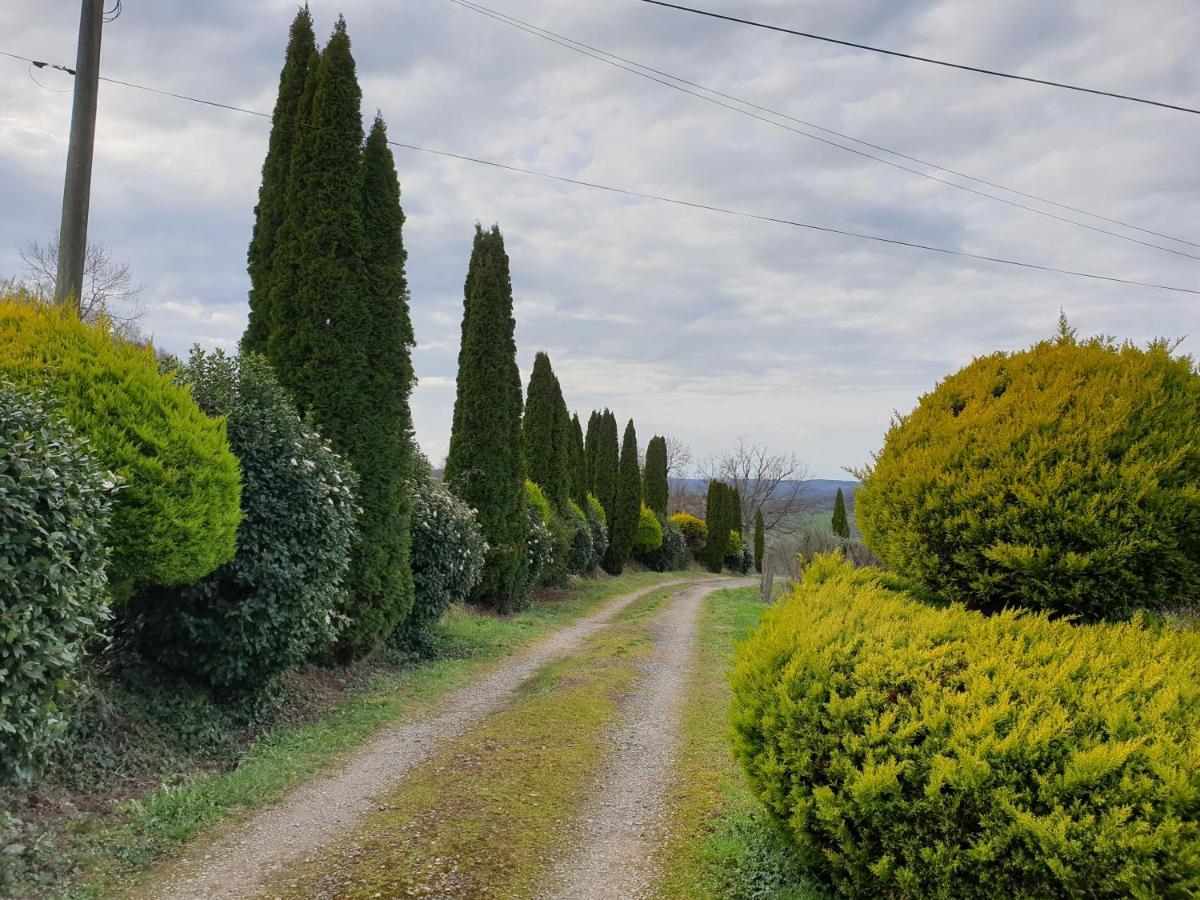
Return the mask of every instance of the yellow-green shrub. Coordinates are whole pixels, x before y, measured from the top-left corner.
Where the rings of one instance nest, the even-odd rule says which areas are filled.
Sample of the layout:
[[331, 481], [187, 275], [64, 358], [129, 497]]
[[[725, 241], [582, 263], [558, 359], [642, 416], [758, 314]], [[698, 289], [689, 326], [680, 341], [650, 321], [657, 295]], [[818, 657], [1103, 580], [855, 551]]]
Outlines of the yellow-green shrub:
[[202, 577], [233, 557], [240, 515], [240, 470], [227, 442], [224, 422], [205, 417], [185, 389], [158, 372], [153, 350], [113, 338], [104, 324], [86, 325], [65, 311], [15, 298], [0, 298], [0, 378], [28, 389], [42, 389], [55, 398], [59, 413], [88, 444], [87, 453], [123, 480], [108, 536], [112, 551], [109, 573], [118, 597], [141, 585], [180, 585]]
[[641, 504], [639, 519], [634, 538], [633, 550], [635, 555], [647, 555], [660, 548], [663, 541], [663, 527], [656, 514], [647, 505]]
[[694, 557], [706, 543], [707, 537], [707, 525], [703, 520], [687, 512], [678, 512], [668, 518], [668, 522], [677, 527], [684, 536], [688, 549]]
[[1094, 619], [1126, 617], [1137, 608], [1156, 608], [1196, 598], [1200, 591], [1200, 380], [1189, 357], [1175, 358], [1163, 342], [1143, 349], [1102, 339], [1078, 341], [1063, 322], [1059, 337], [1018, 353], [1000, 353], [978, 359], [922, 397], [916, 410], [894, 422], [874, 463], [860, 474], [865, 485], [856, 494], [857, 519], [868, 546], [888, 565], [952, 599], [990, 612], [1013, 605]]
[[846, 896], [912, 898], [1091, 897], [1190, 897], [1200, 889], [1200, 632], [1147, 629], [1137, 624], [1082, 626], [1011, 611], [988, 617], [956, 605], [940, 610], [888, 589], [870, 570], [854, 570], [835, 556], [819, 557], [791, 597], [766, 613], [761, 626], [739, 650], [733, 680], [734, 749], [756, 793], [787, 830], [806, 862]]

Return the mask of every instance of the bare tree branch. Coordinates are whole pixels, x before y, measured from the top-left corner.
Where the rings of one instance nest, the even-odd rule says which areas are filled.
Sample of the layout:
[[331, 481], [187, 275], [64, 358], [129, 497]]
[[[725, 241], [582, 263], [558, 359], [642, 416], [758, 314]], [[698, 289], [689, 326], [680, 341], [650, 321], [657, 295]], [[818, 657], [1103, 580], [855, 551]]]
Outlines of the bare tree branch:
[[772, 453], [766, 446], [747, 442], [744, 437], [739, 437], [736, 447], [722, 453], [707, 457], [700, 465], [700, 472], [705, 479], [722, 481], [736, 488], [741, 496], [743, 527], [754, 520], [756, 510], [762, 509], [766, 530], [777, 530], [784, 526], [789, 517], [803, 510], [808, 469], [795, 453]]
[[680, 490], [681, 480], [686, 477], [693, 460], [691, 449], [673, 435], [665, 436], [667, 462], [668, 499], [668, 508], [674, 508], [675, 501]]
[[[105, 244], [98, 242], [88, 242], [85, 253], [83, 295], [80, 299], [80, 315], [86, 321], [93, 321], [102, 314], [114, 322], [119, 331], [136, 331], [136, 324], [145, 313], [139, 301], [144, 285], [134, 282], [128, 263], [117, 258]], [[33, 294], [45, 298], [53, 297], [56, 282], [59, 238], [56, 230], [48, 242], [29, 241], [18, 251], [27, 268], [30, 281], [16, 283]]]

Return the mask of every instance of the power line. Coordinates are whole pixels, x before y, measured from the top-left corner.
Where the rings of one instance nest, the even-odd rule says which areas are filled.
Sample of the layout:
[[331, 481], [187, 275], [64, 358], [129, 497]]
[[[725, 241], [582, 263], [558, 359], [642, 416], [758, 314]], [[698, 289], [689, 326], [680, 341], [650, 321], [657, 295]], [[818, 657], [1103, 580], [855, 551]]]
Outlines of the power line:
[[[387, 144], [403, 149], [471, 163], [496, 169], [635, 198], [663, 203], [735, 217], [759, 221], [873, 242], [1014, 267], [1099, 281], [1192, 295], [1200, 295], [1200, 289], [1195, 289], [1061, 268], [898, 239], [760, 214], [603, 184], [462, 154], [389, 139]], [[273, 118], [269, 113], [111, 78], [101, 78], [107, 82], [163, 96], [267, 119]], [[0, 54], [27, 62], [35, 61], [0, 49]]]
[[1200, 109], [1187, 107], [1125, 94], [1080, 86], [1051, 80], [1019, 75], [902, 52], [792, 29], [658, 0], [640, 0], [646, 3], [721, 20], [872, 52], [991, 76], [1020, 81], [1134, 102], [1194, 114], [1200, 114]]
[[1144, 233], [1200, 248], [1200, 244], [1092, 213], [965, 174], [808, 122], [587, 44], [468, 0], [449, 0], [457, 5], [598, 61], [710, 103], [812, 140], [956, 189], [1067, 224], [1179, 256], [1200, 260], [1197, 255], [1085, 223], [967, 186], [819, 136], [682, 86], [686, 85], [781, 118], [954, 175], [1034, 200]]

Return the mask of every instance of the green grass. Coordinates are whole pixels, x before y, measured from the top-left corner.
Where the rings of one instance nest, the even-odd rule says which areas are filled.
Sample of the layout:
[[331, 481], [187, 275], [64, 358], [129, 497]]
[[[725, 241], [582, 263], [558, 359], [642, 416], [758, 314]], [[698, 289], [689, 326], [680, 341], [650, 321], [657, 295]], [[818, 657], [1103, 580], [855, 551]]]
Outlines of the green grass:
[[730, 693], [727, 677], [736, 641], [746, 638], [766, 609], [754, 588], [722, 591], [709, 595], [702, 610], [693, 676], [685, 703], [681, 751], [677, 760], [666, 839], [657, 852], [660, 875], [656, 888], [658, 896], [672, 900], [822, 900], [827, 896], [807, 877], [776, 827], [768, 820], [749, 791], [729, 750], [727, 715]]
[[356, 829], [315, 861], [269, 885], [264, 896], [306, 899], [323, 890], [340, 898], [413, 896], [494, 897], [532, 897], [545, 887], [546, 865], [565, 851], [571, 823], [582, 811], [597, 772], [603, 769], [606, 746], [603, 736], [618, 716], [620, 702], [638, 679], [638, 664], [654, 646], [646, 622], [679, 588], [669, 588], [640, 599], [567, 659], [546, 666], [521, 687], [513, 703], [447, 745], [433, 758], [413, 770]]
[[4, 887], [12, 895], [82, 898], [112, 895], [140, 883], [150, 865], [216, 826], [239, 819], [260, 806], [277, 802], [291, 789], [340, 760], [389, 723], [428, 711], [439, 698], [479, 677], [499, 659], [513, 653], [556, 628], [590, 612], [614, 596], [669, 579], [671, 575], [641, 572], [581, 582], [514, 616], [502, 618], [463, 608], [452, 609], [438, 629], [438, 645], [442, 658], [384, 673], [310, 723], [273, 729], [251, 745], [232, 771], [183, 773], [182, 778], [163, 777], [173, 785], [160, 787], [112, 812], [81, 817], [52, 825], [38, 836], [58, 872], [72, 871], [72, 877], [45, 884], [45, 875], [32, 866], [26, 878]]

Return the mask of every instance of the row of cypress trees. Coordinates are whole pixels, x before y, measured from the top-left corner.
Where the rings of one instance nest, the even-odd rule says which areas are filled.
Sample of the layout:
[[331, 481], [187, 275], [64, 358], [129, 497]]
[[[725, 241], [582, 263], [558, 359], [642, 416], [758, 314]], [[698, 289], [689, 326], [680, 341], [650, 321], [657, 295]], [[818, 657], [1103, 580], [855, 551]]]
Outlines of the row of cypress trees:
[[736, 532], [740, 535], [742, 529], [740, 493], [737, 488], [713, 479], [709, 482], [706, 500], [706, 513], [707, 535], [705, 544], [699, 553], [699, 559], [711, 572], [718, 573], [723, 569], [726, 557], [731, 551], [731, 533]]
[[360, 90], [345, 21], [340, 16], [325, 49], [318, 51], [310, 11], [304, 6], [292, 21], [247, 261], [251, 282], [249, 324], [241, 343], [242, 351], [264, 354], [299, 407], [359, 474], [361, 514], [340, 653], [349, 656], [366, 652], [394, 630], [413, 605], [413, 589], [409, 558], [410, 499], [407, 484], [414, 460], [409, 399], [413, 382], [411, 351], [414, 341], [409, 309], [399, 183], [383, 120], [377, 115], [368, 135], [363, 134]]

